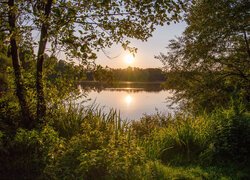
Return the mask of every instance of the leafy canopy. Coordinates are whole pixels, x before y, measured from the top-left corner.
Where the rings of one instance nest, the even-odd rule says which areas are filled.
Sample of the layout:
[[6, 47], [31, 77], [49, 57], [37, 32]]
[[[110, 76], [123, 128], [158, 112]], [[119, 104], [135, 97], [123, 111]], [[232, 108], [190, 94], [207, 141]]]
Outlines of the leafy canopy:
[[[168, 1], [159, 0], [153, 1], [144, 0], [140, 1], [130, 0], [107, 0], [89, 1], [75, 0], [71, 1], [61, 0], [53, 1], [50, 17], [46, 17], [44, 13], [45, 6], [45, 2], [41, 0], [33, 1], [22, 0], [16, 1], [15, 7], [18, 14], [17, 20], [18, 28], [18, 32], [20, 36], [26, 36], [25, 40], [29, 39], [29, 42], [33, 42], [32, 47], [35, 48], [37, 44], [37, 39], [35, 38], [41, 29], [41, 25], [45, 22], [49, 24], [48, 35], [48, 41], [51, 46], [49, 52], [55, 54], [62, 51], [69, 57], [78, 57], [83, 60], [97, 58], [93, 50], [99, 50], [105, 47], [109, 47], [114, 43], [121, 43], [124, 48], [135, 52], [137, 49], [128, 47], [130, 38], [135, 38], [145, 40], [150, 37], [156, 25], [162, 25], [166, 22], [177, 21], [180, 19], [180, 13], [182, 8], [184, 8], [184, 3], [180, 0], [176, 1], [172, 0]], [[1, 17], [4, 18], [7, 11], [7, 7], [3, 6], [0, 9]]]
[[247, 0], [225, 0], [219, 1], [213, 0], [209, 1], [203, 0], [197, 0], [192, 2], [185, 16], [187, 27], [182, 36], [170, 41], [168, 48], [169, 52], [166, 54], [160, 54], [157, 58], [163, 62], [166, 68], [170, 73], [169, 75], [168, 86], [177, 90], [177, 99], [187, 99], [190, 106], [197, 106], [203, 109], [211, 110], [218, 106], [226, 106], [230, 101], [230, 97], [233, 96], [237, 99], [241, 98], [246, 104], [249, 100], [250, 78], [250, 59], [249, 36], [250, 31], [249, 20], [250, 16], [249, 12], [250, 8], [249, 4]]

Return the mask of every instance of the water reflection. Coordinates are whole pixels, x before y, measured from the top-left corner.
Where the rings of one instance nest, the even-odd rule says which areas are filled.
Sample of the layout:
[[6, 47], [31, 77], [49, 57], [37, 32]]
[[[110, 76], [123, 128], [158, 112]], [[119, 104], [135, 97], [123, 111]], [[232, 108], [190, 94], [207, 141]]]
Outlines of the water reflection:
[[[157, 113], [156, 108], [160, 112], [166, 113], [171, 113], [174, 111], [168, 107], [165, 99], [172, 96], [171, 91], [167, 91], [161, 88], [159, 84], [154, 83], [152, 84], [147, 84], [145, 89], [145, 84], [141, 84], [142, 86], [132, 84], [116, 87], [112, 87], [102, 88], [98, 90], [94, 88], [90, 88], [87, 93], [87, 97], [80, 99], [79, 98], [79, 102], [88, 98], [92, 99], [83, 105], [90, 105], [94, 103], [100, 107], [102, 107], [105, 112], [109, 112], [110, 108], [115, 109], [120, 112], [121, 117], [124, 119], [130, 119], [128, 120], [138, 119], [145, 114], [149, 115]], [[84, 85], [83, 89], [84, 93], [86, 88]]]
[[125, 102], [128, 107], [130, 106], [133, 100], [132, 96], [129, 94], [127, 94], [124, 99], [125, 99]]
[[100, 92], [103, 90], [118, 91], [124, 91], [137, 92], [144, 91], [157, 92], [163, 90], [163, 86], [161, 82], [155, 82], [151, 83], [145, 82], [116, 82], [111, 84], [96, 82], [82, 82], [80, 85], [82, 86], [80, 87], [86, 91], [90, 91], [92, 90]]

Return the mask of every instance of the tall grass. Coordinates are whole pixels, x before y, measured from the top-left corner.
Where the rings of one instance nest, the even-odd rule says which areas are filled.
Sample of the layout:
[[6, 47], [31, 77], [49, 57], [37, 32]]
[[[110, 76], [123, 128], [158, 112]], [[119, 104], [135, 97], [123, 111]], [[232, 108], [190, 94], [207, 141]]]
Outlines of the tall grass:
[[221, 179], [230, 180], [234, 179], [238, 180], [243, 179], [249, 179], [250, 177], [249, 173], [249, 169], [245, 168], [240, 168], [236, 166], [229, 165], [225, 167], [216, 166], [204, 167], [198, 165], [180, 166], [171, 166], [160, 163], [162, 162], [156, 161], [150, 161], [145, 164], [141, 166], [134, 171], [134, 175], [132, 179], [141, 179], [150, 180], [154, 179], [159, 180], [170, 180], [177, 179], [200, 180], [208, 180]]
[[210, 122], [204, 117], [196, 117], [196, 118], [180, 116], [173, 117], [175, 118], [166, 117], [167, 124], [161, 127], [157, 127], [151, 134], [151, 135], [145, 138], [140, 141], [145, 150], [150, 158], [155, 159], [161, 159], [163, 162], [175, 164], [184, 163], [188, 163], [198, 161], [198, 155], [205, 150], [209, 143], [209, 140], [211, 136]]
[[74, 104], [70, 104], [66, 106], [60, 106], [56, 109], [51, 109], [51, 112], [47, 118], [49, 123], [59, 132], [60, 136], [67, 138], [69, 138], [81, 132], [82, 128], [81, 124], [86, 122], [91, 123], [96, 123], [101, 124], [101, 126], [105, 129], [108, 125], [116, 134], [123, 133], [129, 131], [129, 123], [121, 118], [119, 112], [113, 109], [110, 109], [110, 111], [106, 113], [102, 111], [99, 107], [94, 105], [87, 108], [78, 106], [75, 106]]
[[127, 122], [122, 120], [116, 111], [112, 110], [108, 113], [105, 113], [97, 107], [93, 107], [86, 109], [76, 108], [72, 106], [69, 106], [59, 111], [58, 114], [52, 114], [48, 119], [50, 123], [64, 140], [64, 141], [59, 148], [52, 152], [55, 160], [48, 165], [45, 170], [49, 177], [60, 178], [78, 178], [89, 179], [105, 178], [109, 179], [118, 178], [127, 179], [131, 176], [130, 172], [136, 167], [144, 163], [146, 159], [144, 152], [138, 145], [133, 135]]
[[[250, 118], [249, 113], [245, 112], [238, 114], [232, 109], [224, 109], [222, 110], [218, 110], [210, 115], [204, 114], [196, 117], [190, 116], [178, 115], [174, 117], [167, 117], [163, 120], [159, 118], [157, 123], [157, 118], [153, 118], [151, 123], [148, 123], [149, 118], [143, 118], [132, 126], [138, 134], [140, 144], [144, 148], [147, 155], [150, 159], [154, 160], [158, 159], [167, 164], [177, 165], [196, 164], [206, 164], [204, 165], [223, 163], [239, 163], [243, 164], [249, 162], [250, 152], [249, 144], [250, 142]], [[150, 130], [146, 129], [151, 126]], [[166, 122], [163, 124], [160, 122]]]

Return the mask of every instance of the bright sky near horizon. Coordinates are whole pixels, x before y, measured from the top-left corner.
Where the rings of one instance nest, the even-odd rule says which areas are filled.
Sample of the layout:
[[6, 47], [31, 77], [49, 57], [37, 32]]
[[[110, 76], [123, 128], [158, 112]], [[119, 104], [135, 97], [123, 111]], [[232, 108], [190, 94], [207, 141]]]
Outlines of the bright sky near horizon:
[[129, 66], [133, 67], [146, 68], [157, 68], [162, 67], [162, 63], [158, 60], [153, 57], [160, 54], [160, 52], [166, 53], [167, 51], [166, 47], [171, 39], [175, 38], [175, 36], [180, 36], [184, 30], [186, 26], [185, 22], [181, 22], [177, 24], [173, 24], [162, 26], [157, 27], [152, 37], [151, 37], [145, 42], [138, 40], [132, 40], [131, 46], [138, 48], [138, 50], [133, 61], [131, 60], [128, 61], [127, 58], [129, 52], [124, 51], [120, 45], [115, 45], [110, 48], [105, 49], [106, 54], [110, 57], [115, 57], [110, 59], [102, 52], [98, 52], [97, 55], [96, 64], [99, 64], [105, 67], [106, 66], [113, 68], [126, 68]]

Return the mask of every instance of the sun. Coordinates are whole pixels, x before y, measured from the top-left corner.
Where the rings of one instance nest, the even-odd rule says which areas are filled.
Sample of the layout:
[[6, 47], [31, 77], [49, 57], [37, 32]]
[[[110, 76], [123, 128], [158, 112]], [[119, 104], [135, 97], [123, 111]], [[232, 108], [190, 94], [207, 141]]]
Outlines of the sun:
[[130, 65], [131, 64], [132, 64], [134, 60], [134, 56], [132, 54], [128, 54], [125, 56], [125, 60], [126, 64]]

